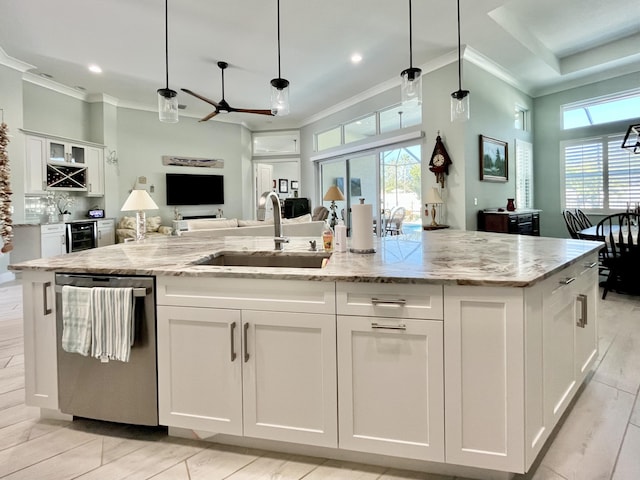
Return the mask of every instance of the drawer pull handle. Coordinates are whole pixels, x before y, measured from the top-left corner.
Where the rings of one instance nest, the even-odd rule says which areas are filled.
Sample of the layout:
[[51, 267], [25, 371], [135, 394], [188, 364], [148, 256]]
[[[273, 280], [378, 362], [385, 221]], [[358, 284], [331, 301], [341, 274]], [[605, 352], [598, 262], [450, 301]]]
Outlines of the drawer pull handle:
[[598, 264], [598, 262], [594, 262], [590, 263], [586, 263], [584, 266], [591, 269], [592, 268], [596, 267]]
[[244, 340], [244, 362], [247, 363], [250, 357], [248, 350], [248, 335], [249, 323], [245, 323], [243, 328], [244, 330], [244, 336], [243, 334]]
[[234, 332], [236, 327], [236, 323], [235, 321], [230, 324], [230, 335], [231, 351], [230, 358], [231, 362], [234, 362], [237, 356], [235, 351]]
[[559, 281], [559, 284], [562, 285], [567, 285], [575, 281], [577, 279], [574, 277], [568, 277], [564, 279]]
[[403, 331], [407, 329], [406, 325], [404, 324], [393, 325], [379, 324], [375, 322], [371, 322], [371, 328], [374, 329], [380, 329], [399, 330], [403, 330]]
[[48, 315], [52, 313], [52, 309], [50, 308], [48, 304], [47, 289], [51, 286], [51, 282], [47, 282], [43, 283], [43, 301], [44, 315]]
[[371, 299], [371, 303], [375, 306], [402, 306], [406, 305], [407, 301], [405, 299], [401, 298], [394, 300], [386, 300], [380, 299], [376, 297], [372, 297]]

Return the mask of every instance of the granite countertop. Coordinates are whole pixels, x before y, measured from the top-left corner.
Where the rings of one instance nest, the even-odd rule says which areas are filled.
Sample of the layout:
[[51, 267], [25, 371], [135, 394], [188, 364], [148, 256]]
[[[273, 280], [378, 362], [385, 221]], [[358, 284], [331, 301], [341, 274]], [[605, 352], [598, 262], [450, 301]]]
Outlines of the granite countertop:
[[[148, 238], [141, 242], [130, 242], [43, 259], [39, 259], [9, 266], [9, 270], [33, 270], [77, 273], [224, 277], [290, 279], [294, 280], [479, 285], [522, 287], [529, 286], [576, 262], [601, 248], [601, 242], [454, 230], [438, 230], [407, 235], [375, 239], [375, 254], [363, 254], [334, 252], [325, 268], [242, 267], [197, 265], [192, 263], [219, 252], [238, 251], [274, 251], [273, 237], [225, 237], [206, 239], [194, 237], [176, 237], [164, 236]], [[280, 255], [309, 251], [309, 240], [315, 240], [321, 245], [320, 238], [291, 237], [283, 252], [273, 254]]]

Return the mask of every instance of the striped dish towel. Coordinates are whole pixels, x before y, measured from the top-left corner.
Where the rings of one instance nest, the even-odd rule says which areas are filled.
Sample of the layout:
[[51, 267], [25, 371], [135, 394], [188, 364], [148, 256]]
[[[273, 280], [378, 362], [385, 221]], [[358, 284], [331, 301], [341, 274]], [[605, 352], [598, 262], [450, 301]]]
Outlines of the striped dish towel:
[[91, 292], [92, 314], [93, 321], [92, 330], [91, 355], [96, 358], [128, 362], [135, 334], [134, 327], [134, 310], [135, 306], [132, 288], [94, 287]]
[[64, 351], [71, 353], [77, 353], [86, 356], [90, 353], [92, 333], [91, 316], [91, 295], [92, 289], [88, 288], [65, 285], [62, 288], [62, 318], [63, 328], [61, 344]]

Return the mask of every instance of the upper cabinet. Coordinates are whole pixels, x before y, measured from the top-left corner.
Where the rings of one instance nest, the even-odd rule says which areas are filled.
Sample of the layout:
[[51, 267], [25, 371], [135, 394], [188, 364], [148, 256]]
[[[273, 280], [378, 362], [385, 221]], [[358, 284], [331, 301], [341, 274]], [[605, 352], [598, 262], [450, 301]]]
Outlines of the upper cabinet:
[[90, 196], [104, 196], [104, 156], [103, 147], [92, 144], [86, 144], [38, 135], [26, 135], [26, 170], [25, 193], [42, 195], [51, 190], [84, 191]]

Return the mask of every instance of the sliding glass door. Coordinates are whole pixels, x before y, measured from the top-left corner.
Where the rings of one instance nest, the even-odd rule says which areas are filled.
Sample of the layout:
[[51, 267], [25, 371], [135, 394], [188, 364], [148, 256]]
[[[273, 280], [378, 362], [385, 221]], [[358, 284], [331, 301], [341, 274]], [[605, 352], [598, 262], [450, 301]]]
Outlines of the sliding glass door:
[[[394, 230], [394, 233], [406, 233], [421, 229], [421, 145], [413, 145], [389, 150], [380, 150], [342, 158], [324, 161], [320, 165], [321, 193], [322, 197], [332, 185], [338, 186], [345, 197], [345, 201], [336, 201], [336, 216], [344, 220], [346, 225], [350, 228], [349, 208], [358, 203], [360, 198], [364, 198], [365, 203], [373, 205], [372, 232], [384, 236], [387, 232], [386, 223], [391, 212], [402, 207], [404, 212], [399, 231]], [[322, 201], [323, 205], [330, 209], [331, 201]]]

